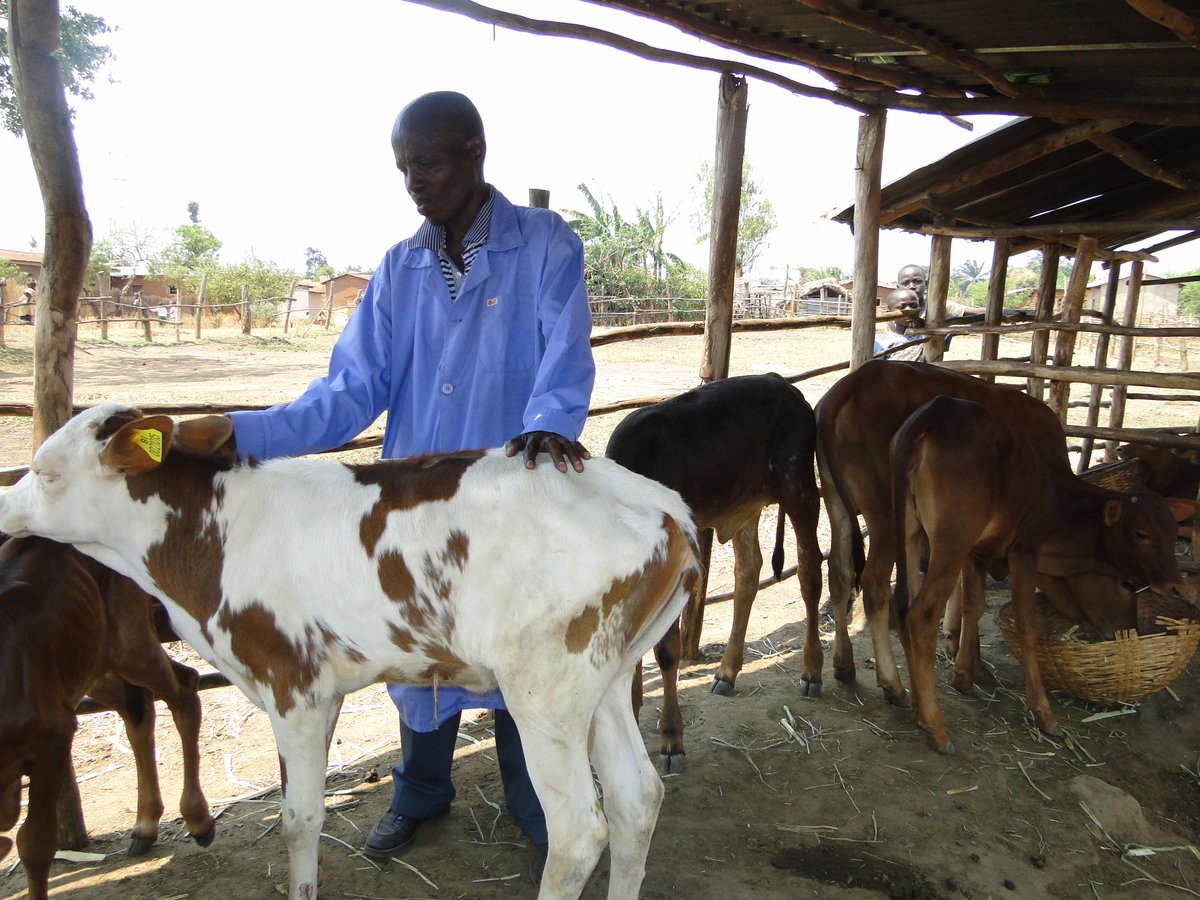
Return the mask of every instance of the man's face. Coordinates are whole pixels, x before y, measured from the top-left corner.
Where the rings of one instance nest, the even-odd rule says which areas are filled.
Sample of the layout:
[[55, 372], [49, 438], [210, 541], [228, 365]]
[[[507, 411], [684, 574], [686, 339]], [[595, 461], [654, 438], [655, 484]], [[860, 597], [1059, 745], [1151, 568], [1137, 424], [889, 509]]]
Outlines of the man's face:
[[452, 221], [469, 207], [476, 191], [482, 182], [482, 138], [476, 137], [466, 140], [451, 133], [431, 133], [401, 130], [393, 143], [397, 167], [404, 177], [406, 188], [421, 215], [435, 225], [444, 225]]
[[898, 277], [898, 288], [913, 291], [923, 298], [926, 286], [924, 274], [920, 267], [913, 266], [909, 266], [900, 270]]

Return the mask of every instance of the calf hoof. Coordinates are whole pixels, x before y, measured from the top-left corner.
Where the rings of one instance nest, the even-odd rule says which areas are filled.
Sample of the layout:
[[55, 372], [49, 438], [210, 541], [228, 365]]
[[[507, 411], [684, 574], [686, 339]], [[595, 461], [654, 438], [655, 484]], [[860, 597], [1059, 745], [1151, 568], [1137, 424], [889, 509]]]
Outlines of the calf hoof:
[[734, 684], [730, 681], [718, 675], [714, 679], [710, 689], [712, 693], [724, 696], [729, 696], [733, 694], [734, 690]]
[[853, 663], [846, 665], [839, 665], [835, 663], [834, 668], [834, 675], [837, 680], [846, 683], [850, 683], [856, 681], [856, 668]]
[[1045, 734], [1052, 737], [1060, 739], [1065, 736], [1063, 729], [1055, 721], [1048, 724], [1039, 723], [1039, 729]]
[[894, 706], [901, 708], [910, 708], [911, 704], [909, 696], [906, 690], [901, 687], [898, 691], [889, 686], [883, 686], [883, 692], [886, 702]]
[[144, 836], [135, 832], [131, 834], [130, 841], [126, 854], [129, 857], [137, 857], [144, 854], [156, 843], [157, 837], [157, 832], [149, 836]]
[[820, 695], [822, 687], [821, 679], [811, 680], [802, 677], [800, 684], [800, 690], [801, 696], [812, 697], [814, 698]]
[[686, 754], [682, 751], [675, 753], [671, 753], [664, 751], [660, 753], [660, 764], [663, 775], [678, 774], [683, 773]]
[[974, 678], [972, 674], [960, 672], [956, 672], [951, 684], [960, 694], [967, 694], [972, 692], [974, 684]]
[[207, 847], [211, 845], [215, 837], [216, 825], [214, 821], [205, 832], [191, 835], [193, 839], [200, 847]]
[[952, 740], [947, 738], [944, 743], [940, 743], [932, 738], [930, 738], [930, 743], [937, 752], [946, 755], [956, 755], [956, 750]]

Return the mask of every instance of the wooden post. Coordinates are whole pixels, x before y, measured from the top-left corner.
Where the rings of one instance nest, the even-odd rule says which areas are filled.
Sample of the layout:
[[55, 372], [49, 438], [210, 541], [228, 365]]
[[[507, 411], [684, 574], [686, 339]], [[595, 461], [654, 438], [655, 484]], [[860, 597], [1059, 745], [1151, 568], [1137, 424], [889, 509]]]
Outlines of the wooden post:
[[529, 206], [536, 208], [549, 209], [549, 199], [550, 193], [548, 189], [529, 188]]
[[284, 333], [286, 336], [287, 333], [292, 303], [292, 296], [295, 290], [296, 284], [296, 279], [292, 278], [290, 281], [288, 290], [286, 294], [286, 304], [284, 322]]
[[[106, 301], [101, 300], [100, 306], [101, 318], [101, 339], [107, 342], [108, 338], [109, 312]], [[115, 310], [119, 302], [119, 294], [113, 294], [111, 301]]]
[[207, 272], [202, 272], [198, 295], [196, 299], [195, 312], [195, 328], [194, 335], [196, 340], [199, 341], [201, 337], [201, 325], [207, 281]]
[[[1047, 322], [1051, 320], [1054, 313], [1057, 279], [1061, 249], [1058, 244], [1045, 244], [1042, 251], [1043, 256], [1036, 311], [1036, 322]], [[1030, 351], [1030, 361], [1034, 364], [1041, 364], [1046, 361], [1049, 344], [1049, 330], [1038, 330], [1033, 332]], [[1030, 396], [1040, 400], [1043, 396], [1044, 384], [1043, 379], [1030, 377], [1027, 383], [1027, 390]]]
[[[1121, 261], [1112, 262], [1102, 310], [1104, 324], [1111, 325], [1120, 281]], [[1098, 424], [1099, 410], [1103, 395], [1103, 386], [1095, 383], [1091, 388], [1087, 412], [1086, 426], [1092, 428]], [[1094, 367], [1100, 369], [1106, 368], [1110, 335], [1106, 333], [1097, 334]], [[1095, 439], [1086, 435], [1081, 440], [1081, 450], [1076, 472], [1081, 472], [1090, 466], [1090, 461]]]
[[[1137, 260], [1132, 263], [1121, 324], [1131, 328], [1136, 324], [1138, 307], [1144, 271], [1144, 261]], [[1111, 394], [1111, 403], [1109, 419], [1109, 428], [1122, 428], [1126, 401], [1127, 387], [1123, 385], [1114, 385]], [[1118, 344], [1118, 356], [1117, 369], [1124, 371], [1132, 369], [1135, 350], [1135, 335], [1121, 335]], [[1117, 459], [1116, 452], [1118, 441], [1107, 441], [1105, 449], [1105, 459], [1111, 461]]]
[[249, 336], [251, 332], [250, 299], [249, 284], [243, 284], [241, 290], [241, 307], [243, 320], [242, 323], [242, 333]]
[[875, 331], [875, 314], [877, 300], [881, 178], [886, 119], [886, 108], [860, 116], [856, 157], [856, 186], [854, 216], [854, 231], [855, 245], [853, 282], [854, 286], [851, 331], [851, 371], [870, 359], [873, 354]]
[[331, 278], [327, 283], [327, 295], [324, 310], [324, 328], [328, 331], [331, 323], [333, 310], [333, 279]]
[[[993, 257], [988, 289], [988, 298], [984, 323], [990, 326], [997, 325], [1001, 322], [1003, 315], [1010, 241], [1002, 236], [994, 241]], [[988, 333], [983, 336], [981, 348], [981, 360], [996, 360], [998, 356], [1000, 335], [996, 333]], [[984, 379], [990, 382], [994, 382], [994, 377], [985, 375]]]
[[[709, 293], [707, 305], [700, 375], [701, 381], [708, 382], [727, 378], [732, 328], [734, 282], [736, 274], [736, 252], [748, 107], [748, 85], [745, 77], [726, 72], [722, 74], [719, 87], [717, 133], [710, 238]], [[685, 658], [688, 653], [685, 639]]]
[[[700, 373], [701, 380], [706, 383], [727, 378], [732, 332], [734, 283], [737, 273], [737, 242], [748, 109], [748, 84], [745, 77], [726, 72], [721, 75], [718, 90], [718, 110], [710, 230], [710, 261]], [[680, 620], [683, 659], [698, 658], [704, 616], [706, 581], [702, 581], [685, 607]], [[712, 532], [710, 528], [701, 536], [701, 559], [706, 572], [710, 561]]]
[[[953, 238], [948, 235], [935, 235], [932, 240], [929, 275], [926, 287], [926, 324], [937, 327], [945, 325], [946, 304], [949, 290], [951, 252]], [[929, 362], [939, 361], [944, 357], [945, 343], [945, 335], [930, 335], [924, 349], [924, 361]]]
[[[1092, 260], [1098, 243], [1094, 237], [1081, 236], [1076, 247], [1075, 263], [1067, 289], [1062, 312], [1062, 321], [1075, 324], [1079, 322]], [[1056, 380], [1051, 382], [1048, 403], [1065, 425], [1067, 419], [1071, 386], [1069, 381]], [[1053, 362], [1055, 368], [1066, 368], [1072, 364], [1076, 335], [1076, 331], [1061, 331], [1057, 338]]]
[[147, 343], [152, 342], [153, 338], [152, 325], [150, 315], [150, 309], [147, 304], [143, 295], [140, 299], [139, 309], [140, 308], [143, 321], [144, 338]]

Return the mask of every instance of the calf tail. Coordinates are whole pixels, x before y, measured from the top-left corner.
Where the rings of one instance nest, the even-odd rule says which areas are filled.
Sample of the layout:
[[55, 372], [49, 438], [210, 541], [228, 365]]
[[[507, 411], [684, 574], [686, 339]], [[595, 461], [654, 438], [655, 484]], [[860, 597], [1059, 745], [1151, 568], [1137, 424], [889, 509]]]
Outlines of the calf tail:
[[894, 537], [897, 550], [896, 568], [897, 574], [894, 601], [897, 614], [905, 614], [909, 607], [907, 549], [906, 543], [909, 481], [917, 444], [923, 436], [936, 421], [938, 414], [934, 408], [939, 399], [935, 398], [912, 414], [895, 434], [890, 449], [890, 463], [892, 478], [892, 506]]
[[782, 577], [784, 558], [784, 548], [785, 512], [782, 504], [779, 505], [775, 547], [772, 554], [772, 570], [776, 582], [781, 581]]
[[861, 576], [865, 568], [866, 560], [864, 539], [862, 529], [860, 528], [857, 515], [851, 518], [853, 537], [853, 541], [851, 545], [851, 551], [854, 570], [853, 587], [855, 591], [862, 591]]

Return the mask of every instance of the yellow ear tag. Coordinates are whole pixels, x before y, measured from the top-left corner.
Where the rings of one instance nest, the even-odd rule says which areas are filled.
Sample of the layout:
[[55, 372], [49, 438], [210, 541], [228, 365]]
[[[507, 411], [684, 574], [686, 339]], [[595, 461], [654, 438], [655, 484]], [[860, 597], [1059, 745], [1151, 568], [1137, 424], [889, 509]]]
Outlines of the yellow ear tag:
[[162, 433], [155, 429], [135, 429], [131, 431], [133, 443], [142, 448], [154, 462], [161, 463], [163, 455], [162, 438]]

